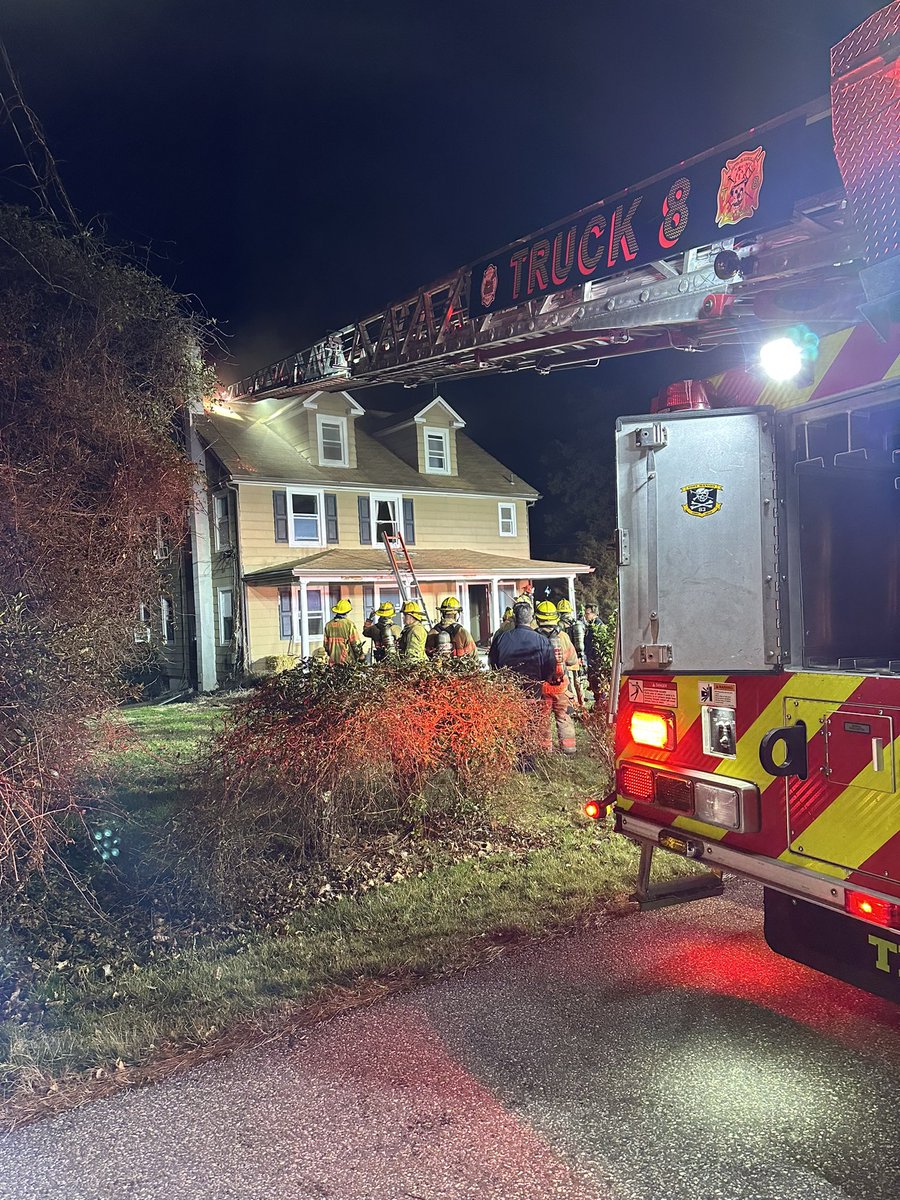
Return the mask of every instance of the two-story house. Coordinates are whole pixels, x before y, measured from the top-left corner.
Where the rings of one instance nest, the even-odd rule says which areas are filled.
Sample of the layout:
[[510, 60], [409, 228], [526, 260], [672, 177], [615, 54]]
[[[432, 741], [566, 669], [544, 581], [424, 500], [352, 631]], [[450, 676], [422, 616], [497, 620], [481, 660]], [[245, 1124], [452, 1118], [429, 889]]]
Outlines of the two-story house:
[[[484, 646], [513, 598], [530, 581], [539, 593], [550, 580], [573, 596], [575, 577], [590, 570], [585, 564], [532, 560], [529, 543], [529, 510], [539, 493], [466, 436], [464, 419], [440, 396], [399, 415], [366, 410], [346, 391], [218, 405], [195, 421], [208, 487], [209, 581], [193, 597], [194, 608], [212, 605], [212, 619], [204, 622], [214, 633], [216, 681], [271, 669], [278, 659], [310, 655], [322, 643], [324, 627], [338, 598], [350, 598], [357, 625], [384, 600], [401, 603], [383, 540], [383, 532], [399, 530], [407, 544], [430, 616], [434, 619], [440, 599], [451, 593], [460, 599], [464, 623]], [[172, 680], [185, 673], [172, 663]], [[190, 636], [179, 642], [189, 651]]]

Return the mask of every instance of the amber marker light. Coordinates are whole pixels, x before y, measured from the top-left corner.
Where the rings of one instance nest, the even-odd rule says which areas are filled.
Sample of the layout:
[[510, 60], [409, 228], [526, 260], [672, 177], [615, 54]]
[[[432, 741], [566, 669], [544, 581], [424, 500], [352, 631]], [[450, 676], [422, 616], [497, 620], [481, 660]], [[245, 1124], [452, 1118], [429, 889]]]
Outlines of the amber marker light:
[[640, 710], [636, 710], [631, 713], [630, 724], [630, 732], [632, 741], [637, 744], [650, 746], [661, 749], [673, 749], [675, 744], [674, 719], [673, 714]]

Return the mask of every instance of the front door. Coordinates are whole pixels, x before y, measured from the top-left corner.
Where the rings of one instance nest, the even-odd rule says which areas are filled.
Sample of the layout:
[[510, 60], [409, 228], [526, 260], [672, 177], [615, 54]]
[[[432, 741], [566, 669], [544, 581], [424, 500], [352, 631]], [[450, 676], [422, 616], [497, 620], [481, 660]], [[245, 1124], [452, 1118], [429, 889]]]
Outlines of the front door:
[[468, 627], [475, 641], [480, 644], [485, 644], [490, 641], [491, 633], [490, 601], [488, 584], [469, 584], [467, 588], [468, 592]]

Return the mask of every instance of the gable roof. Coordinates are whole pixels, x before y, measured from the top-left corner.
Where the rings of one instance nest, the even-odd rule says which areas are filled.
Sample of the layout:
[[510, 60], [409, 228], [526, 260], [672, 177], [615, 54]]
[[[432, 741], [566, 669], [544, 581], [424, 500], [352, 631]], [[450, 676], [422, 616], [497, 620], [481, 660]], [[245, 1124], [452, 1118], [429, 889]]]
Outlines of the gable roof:
[[436, 396], [423, 407], [412, 406], [397, 413], [386, 414], [384, 413], [370, 414], [386, 420], [386, 424], [378, 431], [378, 437], [415, 424], [427, 424], [427, 413], [436, 406], [443, 407], [450, 416], [453, 428], [460, 429], [465, 428], [466, 422], [442, 396]]
[[[237, 404], [210, 412], [196, 419], [197, 432], [234, 480], [397, 491], [472, 494], [531, 499], [538, 499], [538, 491], [458, 430], [457, 435], [457, 476], [422, 474], [385, 445], [376, 434], [385, 431], [385, 416], [366, 415], [355, 421], [357, 467], [349, 468], [319, 467], [308, 449], [292, 440], [293, 427], [282, 417], [288, 408], [282, 400]], [[396, 424], [393, 415], [387, 421]]]

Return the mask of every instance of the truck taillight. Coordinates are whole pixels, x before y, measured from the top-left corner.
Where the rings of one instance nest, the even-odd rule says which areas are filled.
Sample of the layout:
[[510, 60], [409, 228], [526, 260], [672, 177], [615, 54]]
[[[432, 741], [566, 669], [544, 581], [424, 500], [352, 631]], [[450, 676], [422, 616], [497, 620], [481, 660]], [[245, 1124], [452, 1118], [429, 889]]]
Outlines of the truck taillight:
[[894, 903], [865, 893], [852, 890], [846, 890], [844, 899], [846, 911], [853, 916], [884, 927], [900, 928], [900, 903]]
[[691, 780], [682, 776], [659, 773], [656, 776], [656, 799], [659, 804], [686, 813], [691, 813], [693, 809], [693, 802], [694, 786]]
[[637, 800], [652, 801], [654, 797], [654, 777], [652, 769], [639, 765], [627, 763], [618, 767], [618, 790], [621, 794]]
[[674, 714], [670, 712], [636, 710], [632, 712], [630, 719], [630, 734], [633, 743], [669, 750], [675, 748], [675, 725]]
[[739, 829], [742, 824], [741, 798], [738, 791], [730, 787], [697, 782], [694, 792], [694, 814], [697, 819], [707, 823], [731, 829]]

